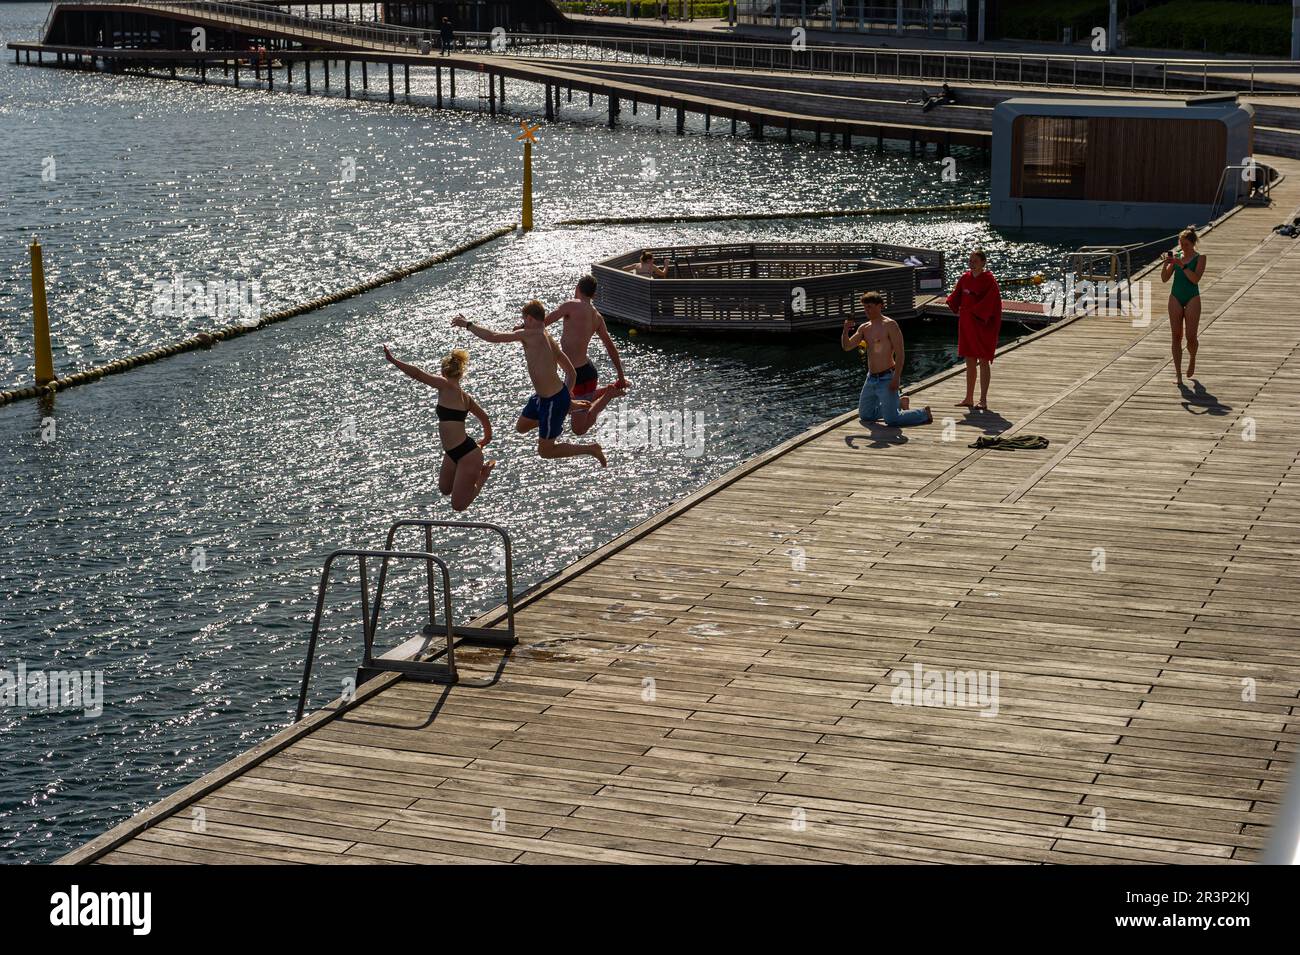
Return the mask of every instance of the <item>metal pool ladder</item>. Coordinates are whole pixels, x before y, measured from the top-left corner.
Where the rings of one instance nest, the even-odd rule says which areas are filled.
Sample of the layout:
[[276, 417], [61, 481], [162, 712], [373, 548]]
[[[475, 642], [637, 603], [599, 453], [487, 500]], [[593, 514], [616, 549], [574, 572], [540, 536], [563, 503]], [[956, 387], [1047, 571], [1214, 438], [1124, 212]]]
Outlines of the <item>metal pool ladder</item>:
[[[511, 540], [507, 531], [499, 525], [483, 522], [402, 519], [391, 524], [383, 550], [342, 549], [333, 552], [326, 559], [319, 586], [317, 600], [295, 720], [301, 721], [305, 709], [318, 637], [333, 564], [339, 558], [358, 558], [363, 636], [363, 655], [357, 671], [357, 686], [382, 673], [396, 672], [411, 679], [427, 682], [454, 684], [460, 679], [454, 662], [457, 643], [511, 648], [516, 644]], [[488, 530], [500, 536], [504, 545], [506, 624], [504, 631], [493, 627], [475, 627], [454, 624], [450, 573], [447, 563], [433, 552], [433, 528], [468, 528]], [[373, 651], [389, 564], [393, 560], [425, 561], [427, 568], [427, 596], [429, 619], [421, 634], [428, 639], [443, 634], [446, 647], [428, 659], [401, 659], [382, 655], [376, 657]], [[424, 529], [424, 551], [405, 551], [393, 549], [398, 532], [407, 527]], [[367, 563], [371, 558], [380, 559], [380, 569], [372, 608], [369, 601]], [[437, 620], [435, 601], [435, 566], [440, 571], [444, 620]]]

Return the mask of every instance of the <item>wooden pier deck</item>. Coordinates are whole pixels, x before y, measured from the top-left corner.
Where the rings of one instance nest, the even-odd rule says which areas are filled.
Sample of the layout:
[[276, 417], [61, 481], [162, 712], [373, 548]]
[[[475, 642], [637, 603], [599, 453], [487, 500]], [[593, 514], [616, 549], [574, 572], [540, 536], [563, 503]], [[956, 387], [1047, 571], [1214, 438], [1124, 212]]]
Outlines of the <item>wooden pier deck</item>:
[[[377, 678], [346, 712], [322, 711], [63, 859], [68, 863], [339, 863], [504, 862], [1243, 863], [1257, 858], [1296, 750], [1300, 651], [1300, 317], [1300, 242], [1268, 233], [1300, 205], [1300, 164], [1282, 159], [1274, 209], [1243, 209], [1208, 234], [1198, 392], [1184, 397], [1173, 387], [1161, 285], [1150, 326], [1094, 316], [1058, 324], [1010, 348], [995, 361], [993, 416], [957, 415], [960, 378], [939, 376], [913, 398], [934, 405], [940, 422], [901, 433], [839, 418], [773, 450], [575, 565], [520, 606], [521, 643], [490, 687], [443, 687]], [[969, 707], [896, 705], [891, 675], [925, 671], [985, 671], [999, 675], [996, 716]], [[1053, 442], [1044, 452], [972, 451], [973, 437], [1003, 419]], [[474, 676], [491, 675], [499, 650], [457, 654]]]

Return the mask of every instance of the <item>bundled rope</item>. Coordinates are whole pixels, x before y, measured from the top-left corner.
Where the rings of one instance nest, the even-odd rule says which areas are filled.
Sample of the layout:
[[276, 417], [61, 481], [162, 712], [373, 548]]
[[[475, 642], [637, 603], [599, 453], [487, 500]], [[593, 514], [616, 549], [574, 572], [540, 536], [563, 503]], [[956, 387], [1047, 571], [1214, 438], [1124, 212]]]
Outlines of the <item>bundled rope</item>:
[[36, 385], [0, 392], [0, 406], [16, 401], [40, 396], [93, 381], [178, 354], [202, 348], [208, 348], [220, 341], [230, 339], [287, 319], [361, 294], [449, 260], [514, 231], [515, 224], [504, 226], [408, 266], [384, 273], [370, 280], [312, 300], [262, 316], [256, 321], [249, 323], [240, 322], [207, 332], [200, 332], [186, 339], [59, 378], [45, 385]]

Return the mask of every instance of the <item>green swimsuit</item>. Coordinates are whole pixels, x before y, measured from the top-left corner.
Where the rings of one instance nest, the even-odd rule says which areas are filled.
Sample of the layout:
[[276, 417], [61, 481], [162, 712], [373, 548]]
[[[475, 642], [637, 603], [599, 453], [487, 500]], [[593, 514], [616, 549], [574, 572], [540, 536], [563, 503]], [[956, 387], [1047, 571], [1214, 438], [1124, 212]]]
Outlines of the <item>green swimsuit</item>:
[[1195, 265], [1199, 258], [1199, 252], [1182, 267], [1175, 264], [1171, 294], [1175, 297], [1182, 306], [1186, 307], [1190, 301], [1199, 295], [1198, 283], [1193, 282], [1185, 275], [1185, 270], [1194, 270]]

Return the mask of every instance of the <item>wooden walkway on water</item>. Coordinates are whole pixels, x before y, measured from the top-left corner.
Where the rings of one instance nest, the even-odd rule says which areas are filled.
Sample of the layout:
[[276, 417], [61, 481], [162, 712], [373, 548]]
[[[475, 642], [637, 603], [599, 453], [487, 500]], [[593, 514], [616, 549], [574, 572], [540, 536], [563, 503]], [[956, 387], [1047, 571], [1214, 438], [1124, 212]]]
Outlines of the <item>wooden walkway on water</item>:
[[[1300, 204], [1300, 164], [1284, 160], [1275, 208], [1242, 210], [1208, 234], [1199, 394], [1184, 398], [1173, 385], [1161, 285], [1150, 326], [1091, 316], [1055, 326], [1010, 348], [995, 362], [994, 409], [1018, 429], [1052, 439], [1045, 452], [988, 452], [966, 446], [995, 417], [958, 419], [950, 442], [941, 423], [900, 433], [838, 418], [766, 454], [577, 564], [520, 606], [521, 643], [490, 687], [445, 687], [377, 678], [346, 712], [321, 711], [64, 859], [112, 863], [725, 862], [1238, 863], [1256, 859], [1296, 750], [1300, 649], [1300, 317], [1300, 242], [1268, 233]], [[968, 707], [896, 706], [892, 674], [940, 671], [995, 671], [999, 680], [996, 716]], [[934, 380], [915, 397], [949, 415], [962, 383], [952, 374]], [[458, 653], [472, 676], [491, 675], [501, 651]]]

